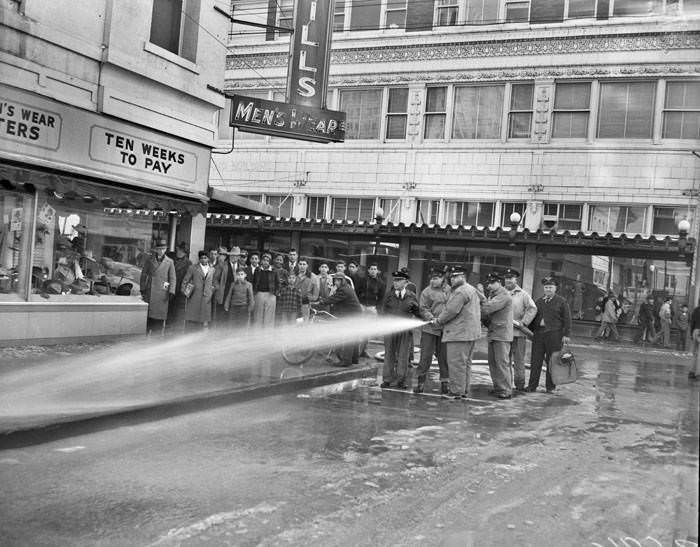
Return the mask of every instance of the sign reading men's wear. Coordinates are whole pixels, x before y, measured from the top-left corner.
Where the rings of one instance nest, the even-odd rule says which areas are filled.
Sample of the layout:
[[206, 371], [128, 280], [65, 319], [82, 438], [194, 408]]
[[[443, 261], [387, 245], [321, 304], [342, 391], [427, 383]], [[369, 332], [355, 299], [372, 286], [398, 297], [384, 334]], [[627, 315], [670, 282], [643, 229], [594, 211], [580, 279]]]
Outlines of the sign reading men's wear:
[[294, 32], [290, 40], [290, 60], [288, 70], [287, 101], [293, 104], [322, 109], [325, 107], [330, 49], [332, 33], [331, 28], [334, 2], [330, 0], [295, 0]]

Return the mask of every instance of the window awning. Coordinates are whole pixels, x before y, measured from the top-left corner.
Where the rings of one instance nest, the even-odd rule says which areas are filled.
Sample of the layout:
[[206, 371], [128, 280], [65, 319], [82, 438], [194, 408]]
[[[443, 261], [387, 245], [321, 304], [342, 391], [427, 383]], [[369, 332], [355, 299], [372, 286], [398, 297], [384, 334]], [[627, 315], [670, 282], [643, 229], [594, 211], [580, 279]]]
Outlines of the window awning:
[[234, 193], [217, 188], [209, 187], [209, 198], [208, 213], [239, 214], [244, 214], [249, 213], [267, 215], [273, 214], [275, 208], [261, 202], [248, 199]]

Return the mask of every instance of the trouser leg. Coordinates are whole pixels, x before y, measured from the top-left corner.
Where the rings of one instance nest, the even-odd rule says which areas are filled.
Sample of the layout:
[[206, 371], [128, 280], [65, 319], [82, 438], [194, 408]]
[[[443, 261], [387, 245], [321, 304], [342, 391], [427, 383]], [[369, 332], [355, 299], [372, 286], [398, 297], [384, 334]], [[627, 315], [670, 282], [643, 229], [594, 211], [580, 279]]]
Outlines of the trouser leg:
[[383, 382], [396, 382], [396, 377], [395, 369], [396, 367], [396, 349], [397, 341], [396, 339], [397, 335], [392, 335], [384, 336], [384, 361], [382, 371]]
[[494, 389], [497, 394], [507, 395], [511, 395], [512, 385], [509, 356], [510, 350], [510, 342], [493, 340], [489, 342], [489, 367]]
[[266, 295], [264, 300], [263, 313], [263, 326], [266, 328], [273, 328], [275, 323], [276, 309], [276, 295], [269, 293], [265, 293]]
[[403, 332], [399, 334], [399, 342], [397, 350], [397, 358], [396, 371], [397, 381], [400, 385], [405, 383], [408, 369], [409, 360], [413, 353], [413, 334], [412, 330], [407, 332]]
[[449, 342], [445, 343], [446, 349], [446, 357], [450, 372], [449, 385], [449, 390], [451, 394], [461, 395], [469, 393], [471, 381], [471, 358], [474, 346], [473, 340], [468, 342]]
[[441, 335], [438, 340], [438, 344], [437, 355], [439, 367], [440, 375], [440, 381], [441, 383], [449, 381], [450, 376], [445, 344], [441, 341]]
[[438, 338], [434, 333], [423, 332], [421, 336], [420, 351], [420, 359], [417, 372], [417, 378], [419, 383], [423, 383], [426, 381], [427, 375], [431, 365], [433, 355], [436, 351], [438, 344], [437, 342]]
[[514, 337], [514, 338], [511, 344], [510, 356], [513, 364], [514, 376], [514, 382], [516, 389], [522, 390], [525, 385], [525, 358], [527, 339], [523, 336]]
[[619, 341], [620, 337], [620, 336], [615, 323], [609, 323], [608, 325], [611, 332], [613, 336], [616, 341]]
[[539, 385], [541, 372], [545, 354], [545, 333], [536, 333], [534, 336], [532, 345], [531, 366], [528, 384], [528, 388], [532, 390], [536, 389]]
[[264, 312], [265, 298], [266, 292], [259, 292], [255, 294], [254, 299], [253, 324], [256, 327], [262, 327], [263, 325]]

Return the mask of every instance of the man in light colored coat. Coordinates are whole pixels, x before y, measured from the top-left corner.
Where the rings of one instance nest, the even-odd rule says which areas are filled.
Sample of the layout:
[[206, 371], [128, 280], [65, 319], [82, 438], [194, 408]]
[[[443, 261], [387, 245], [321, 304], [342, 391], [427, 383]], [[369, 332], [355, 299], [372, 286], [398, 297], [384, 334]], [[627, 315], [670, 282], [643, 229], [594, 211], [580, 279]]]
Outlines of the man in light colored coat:
[[486, 301], [482, 303], [481, 311], [488, 324], [488, 360], [490, 373], [494, 388], [492, 393], [501, 399], [510, 399], [512, 395], [512, 381], [510, 365], [510, 351], [513, 338], [513, 317], [512, 298], [503, 285], [505, 280], [501, 274], [494, 272], [487, 277], [486, 284], [489, 295]]
[[513, 365], [514, 375], [514, 382], [516, 391], [525, 391], [525, 359], [527, 339], [527, 335], [522, 329], [527, 327], [532, 321], [537, 313], [537, 308], [531, 296], [518, 285], [519, 272], [509, 267], [504, 273], [504, 286], [511, 296], [513, 307], [513, 322], [514, 328], [510, 354], [510, 359]]
[[455, 267], [450, 274], [451, 292], [444, 309], [433, 321], [435, 325], [443, 327], [442, 341], [445, 345], [446, 355], [450, 378], [447, 397], [460, 398], [466, 398], [469, 393], [471, 374], [471, 359], [475, 343], [481, 336], [480, 305], [480, 298], [475, 288], [466, 281], [466, 273], [463, 267]]
[[433, 270], [430, 275], [430, 283], [421, 293], [419, 299], [419, 307], [421, 318], [428, 322], [422, 327], [420, 347], [420, 360], [417, 372], [418, 376], [418, 383], [413, 393], [423, 393], [428, 371], [432, 363], [433, 355], [437, 356], [440, 373], [441, 393], [448, 394], [449, 374], [444, 344], [442, 342], [442, 329], [431, 322], [434, 318], [439, 316], [444, 309], [449, 295], [449, 291], [444, 282], [444, 272], [440, 270]]
[[163, 332], [164, 332], [170, 301], [174, 297], [177, 283], [174, 261], [166, 255], [167, 245], [166, 240], [157, 240], [154, 246], [153, 253], [145, 265], [141, 273], [140, 284], [142, 299], [149, 304], [147, 319], [147, 331], [149, 335], [158, 324]]

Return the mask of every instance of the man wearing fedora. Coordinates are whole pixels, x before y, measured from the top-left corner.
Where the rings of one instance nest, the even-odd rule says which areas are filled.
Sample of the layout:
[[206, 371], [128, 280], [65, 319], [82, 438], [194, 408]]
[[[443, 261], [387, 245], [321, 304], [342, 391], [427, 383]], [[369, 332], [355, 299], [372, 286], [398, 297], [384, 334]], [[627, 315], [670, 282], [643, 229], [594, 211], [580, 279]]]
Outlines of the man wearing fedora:
[[466, 281], [466, 270], [462, 267], [456, 266], [449, 272], [451, 291], [443, 311], [432, 322], [442, 328], [442, 341], [445, 345], [446, 356], [449, 373], [449, 383], [448, 392], [444, 397], [466, 398], [469, 393], [471, 374], [471, 363], [472, 355], [476, 341], [481, 337], [481, 324], [480, 297], [476, 289]]
[[481, 312], [487, 323], [488, 357], [489, 370], [493, 385], [493, 394], [502, 399], [510, 399], [512, 395], [512, 382], [510, 364], [510, 351], [513, 338], [513, 319], [512, 298], [504, 286], [504, 279], [501, 274], [493, 272], [487, 276], [486, 285], [488, 292], [488, 298], [482, 303]]
[[175, 267], [173, 261], [166, 255], [167, 243], [165, 239], [158, 239], [155, 243], [151, 254], [145, 264], [140, 277], [140, 289], [143, 300], [148, 303], [147, 327], [147, 333], [151, 334], [155, 327], [159, 327], [164, 334], [170, 301], [175, 295], [177, 281]]
[[[382, 378], [383, 376], [382, 388], [394, 387], [398, 389], [407, 389], [406, 379], [409, 361], [409, 357], [413, 351], [413, 335], [411, 330], [385, 335], [384, 340], [385, 351]], [[417, 317], [419, 313], [419, 306], [415, 293], [407, 290], [409, 275], [406, 271], [399, 270], [393, 273], [393, 286], [384, 299], [382, 307], [378, 312], [382, 315], [407, 318], [412, 317]]]
[[552, 354], [559, 351], [570, 342], [571, 324], [571, 313], [567, 301], [556, 293], [559, 282], [554, 276], [546, 276], [542, 281], [544, 295], [536, 301], [537, 313], [530, 326], [534, 333], [532, 347], [531, 368], [527, 392], [535, 392], [539, 386], [541, 370], [545, 359], [547, 363], [546, 380], [546, 389], [549, 394], [556, 389], [550, 373], [550, 366]]
[[511, 296], [513, 305], [513, 340], [511, 344], [510, 359], [513, 365], [515, 390], [521, 392], [525, 390], [525, 360], [528, 326], [534, 318], [537, 312], [537, 308], [531, 296], [519, 286], [518, 281], [520, 275], [518, 271], [512, 268], [507, 268], [504, 273], [504, 286]]

